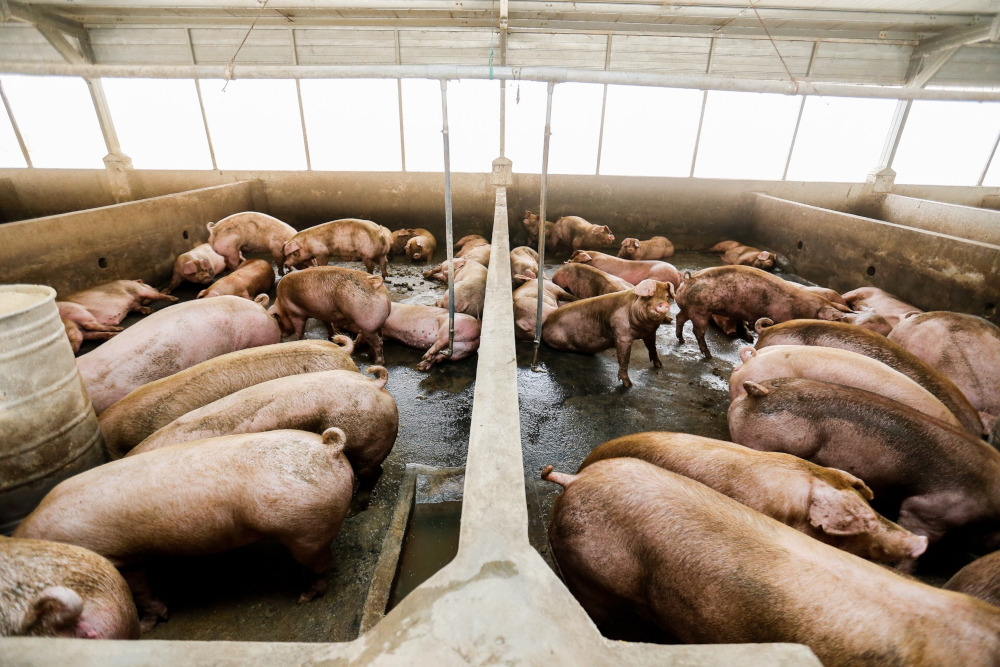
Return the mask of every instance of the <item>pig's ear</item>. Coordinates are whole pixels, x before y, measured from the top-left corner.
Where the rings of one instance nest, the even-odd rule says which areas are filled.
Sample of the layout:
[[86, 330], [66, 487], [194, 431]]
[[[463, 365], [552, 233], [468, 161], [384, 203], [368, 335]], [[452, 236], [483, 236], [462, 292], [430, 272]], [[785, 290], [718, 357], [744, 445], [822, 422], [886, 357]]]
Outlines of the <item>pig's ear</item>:
[[769, 393], [768, 389], [757, 383], [750, 381], [744, 381], [743, 387], [747, 394], [754, 397], [761, 397], [765, 396]]
[[535, 271], [529, 268], [524, 270], [523, 275], [529, 280], [538, 278]]
[[817, 311], [817, 319], [829, 321], [839, 321], [844, 319], [845, 317], [844, 313], [837, 309], [829, 306], [824, 306]]
[[269, 297], [266, 293], [262, 293], [257, 296], [254, 300], [254, 302], [260, 304], [263, 308], [267, 308], [269, 304]]
[[758, 256], [757, 259], [761, 261], [767, 261], [769, 257], [769, 253], [765, 251], [761, 251]]
[[836, 489], [825, 481], [814, 479], [811, 487], [809, 513], [810, 524], [830, 535], [853, 535], [877, 529], [877, 522], [873, 510], [866, 504], [860, 503], [846, 491]]
[[25, 615], [20, 634], [39, 636], [75, 636], [75, 627], [83, 610], [83, 602], [80, 596], [74, 591], [68, 588], [60, 586], [53, 586], [42, 590]]
[[676, 300], [676, 289], [672, 282], [664, 282], [669, 298]]
[[292, 254], [300, 249], [300, 244], [296, 241], [287, 241], [283, 246], [283, 253], [286, 255]]
[[185, 262], [181, 270], [182, 275], [193, 275], [197, 273], [198, 268], [195, 262], [189, 261]]
[[206, 289], [201, 291], [197, 294], [196, 299], [199, 299], [204, 298], [205, 294], [209, 291]]
[[605, 225], [601, 227], [601, 230], [608, 234], [611, 234], [611, 231], [609, 227]]
[[589, 253], [582, 251], [576, 251], [570, 261], [579, 262], [585, 262], [592, 261], [592, 257]]
[[656, 281], [649, 279], [645, 279], [635, 286], [633, 290], [636, 295], [642, 297], [650, 297], [655, 294], [656, 286]]

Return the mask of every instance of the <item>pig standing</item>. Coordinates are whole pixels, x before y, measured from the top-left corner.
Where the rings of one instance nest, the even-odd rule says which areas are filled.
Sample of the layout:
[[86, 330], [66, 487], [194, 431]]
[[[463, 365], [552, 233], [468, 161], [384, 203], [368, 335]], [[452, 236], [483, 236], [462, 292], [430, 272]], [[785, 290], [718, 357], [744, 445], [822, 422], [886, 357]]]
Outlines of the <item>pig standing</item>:
[[601, 226], [595, 225], [578, 216], [566, 216], [558, 219], [553, 226], [551, 232], [553, 250], [563, 250], [567, 252], [573, 252], [581, 250], [605, 248], [612, 245], [615, 238], [608, 226]]
[[135, 311], [145, 315], [152, 313], [152, 309], [145, 306], [148, 302], [161, 300], [175, 302], [177, 298], [160, 292], [139, 280], [119, 280], [105, 283], [73, 293], [60, 299], [64, 302], [76, 303], [90, 312], [98, 323], [112, 326], [120, 324], [130, 312]]
[[93, 351], [77, 358], [77, 366], [98, 415], [139, 386], [167, 376], [214, 357], [245, 348], [276, 343], [280, 340], [280, 330], [263, 306], [268, 300], [263, 294], [259, 302], [228, 296], [176, 304], [163, 309], [144, 319]]
[[[184, 556], [215, 553], [246, 545], [265, 537], [277, 537], [316, 578], [298, 599], [305, 602], [324, 592], [327, 583], [322, 575], [331, 561], [330, 547], [349, 508], [354, 480], [351, 467], [343, 453], [345, 442], [342, 430], [333, 427], [320, 435], [292, 430], [226, 436], [181, 444], [107, 463], [67, 479], [52, 489], [15, 531], [15, 537], [45, 539], [83, 546], [109, 559], [116, 567], [138, 566], [147, 556], [159, 554]], [[132, 570], [125, 573], [142, 613], [141, 628], [146, 632], [167, 615], [166, 605], [153, 597], [142, 571]]]
[[323, 321], [332, 340], [335, 327], [353, 327], [360, 332], [358, 340], [363, 338], [371, 346], [373, 361], [378, 364], [384, 363], [382, 340], [378, 333], [390, 313], [390, 300], [382, 278], [356, 270], [337, 267], [321, 266], [293, 273], [283, 278], [278, 285], [275, 303], [270, 312], [276, 317], [282, 333], [302, 337], [307, 319], [311, 317]]
[[139, 637], [139, 621], [128, 586], [120, 574], [108, 560], [93, 552], [73, 545], [41, 540], [0, 537], [0, 636], [30, 636], [115, 639], [134, 639]]
[[418, 228], [411, 230], [415, 233], [406, 243], [404, 249], [407, 256], [411, 262], [416, 262], [420, 261], [427, 262], [432, 258], [436, 250], [437, 245], [435, 237], [426, 229]]
[[741, 244], [736, 241], [729, 240], [723, 241], [708, 249], [708, 252], [721, 254], [721, 258], [724, 263], [730, 265], [740, 265], [751, 266], [758, 269], [770, 271], [775, 267], [776, 256], [772, 253]]
[[843, 294], [844, 299], [848, 306], [855, 310], [867, 309], [877, 313], [886, 319], [889, 325], [890, 329], [896, 326], [903, 318], [912, 313], [922, 313], [923, 311], [878, 288], [872, 287], [861, 287]]
[[[897, 523], [916, 534], [926, 536], [932, 545], [951, 530], [971, 525], [988, 526], [1000, 521], [1000, 452], [965, 432], [887, 398], [855, 388], [797, 378], [781, 378], [760, 383], [746, 382], [746, 393], [732, 402], [727, 416], [733, 441], [760, 450], [786, 452], [820, 465], [842, 469], [864, 480], [882, 501], [901, 501]], [[980, 531], [987, 540], [997, 540], [996, 527]]]
[[270, 263], [260, 259], [252, 259], [244, 262], [232, 273], [213, 284], [198, 294], [196, 298], [204, 298], [231, 295], [247, 299], [252, 299], [262, 293], [266, 293], [273, 287], [275, 278], [274, 271]]
[[576, 251], [568, 262], [585, 264], [621, 278], [629, 283], [636, 284], [646, 279], [650, 279], [670, 283], [676, 291], [682, 283], [682, 277], [675, 267], [669, 263], [656, 260], [626, 260], [602, 253], [593, 251]]
[[1000, 550], [980, 558], [965, 566], [957, 573], [942, 587], [946, 590], [959, 592], [978, 598], [995, 606], [1000, 606]]
[[365, 479], [376, 477], [396, 438], [398, 427], [398, 413], [395, 401], [384, 388], [389, 374], [382, 366], [371, 366], [367, 369], [377, 380], [350, 370], [334, 370], [291, 375], [253, 385], [210, 403], [179, 417], [146, 438], [127, 455], [135, 456], [180, 443], [205, 440], [216, 436], [290, 429], [321, 433], [339, 423], [347, 438], [344, 453], [358, 477]]
[[283, 275], [285, 270], [282, 264], [284, 258], [283, 245], [296, 234], [294, 228], [278, 219], [260, 212], [243, 212], [228, 216], [217, 222], [209, 222], [207, 226], [209, 233], [208, 242], [214, 251], [225, 258], [227, 267], [231, 270], [235, 269], [245, 260], [244, 253], [269, 253]]
[[[524, 275], [516, 277], [523, 280], [523, 285], [514, 291], [512, 296], [514, 313], [515, 337], [524, 340], [534, 340], [536, 331], [538, 286], [537, 279], [528, 279]], [[545, 280], [543, 287], [543, 296], [542, 319], [543, 326], [549, 315], [559, 307], [559, 301], [568, 302], [576, 301], [577, 297], [568, 293], [551, 281]]]
[[290, 342], [278, 345], [265, 345], [229, 353], [204, 361], [172, 375], [140, 386], [99, 415], [99, 425], [109, 452], [113, 458], [119, 458], [155, 431], [182, 416], [212, 402], [253, 385], [294, 374], [333, 370], [359, 371], [350, 356], [354, 344], [347, 336], [336, 335], [333, 342], [314, 340]]
[[711, 315], [721, 315], [739, 323], [754, 322], [765, 316], [775, 322], [804, 318], [844, 321], [850, 323], [863, 323], [865, 318], [846, 307], [832, 302], [762, 270], [746, 266], [721, 266], [701, 270], [687, 277], [677, 293], [677, 301], [680, 311], [676, 323], [677, 340], [683, 342], [683, 326], [690, 319], [699, 347], [706, 359], [712, 358], [704, 337]]
[[928, 365], [898, 344], [875, 332], [851, 324], [813, 320], [792, 320], [773, 326], [769, 319], [763, 318], [754, 325], [758, 335], [756, 346], [758, 350], [774, 345], [804, 345], [843, 349], [867, 356], [887, 365], [918, 383], [944, 404], [959, 420], [966, 431], [978, 435], [982, 429], [982, 424], [978, 413], [955, 384], [941, 373]]
[[[740, 350], [741, 365], [735, 368], [729, 380], [730, 399], [734, 400], [745, 393], [744, 382], [751, 381], [758, 384], [769, 379], [788, 377], [811, 379], [865, 390], [896, 401], [960, 429], [963, 425], [946, 406], [918, 383], [879, 361], [857, 353], [840, 349], [795, 345], [773, 345], [760, 350], [748, 346]], [[977, 437], [982, 434], [976, 431], [973, 436]]]
[[985, 319], [971, 315], [945, 311], [934, 311], [925, 313], [912, 314], [904, 318], [894, 327], [889, 339], [897, 343], [946, 376], [956, 384], [980, 414], [984, 432], [989, 432], [1000, 413], [1000, 328]]
[[474, 316], [456, 312], [454, 322], [454, 344], [451, 356], [447, 356], [449, 341], [449, 318], [447, 309], [432, 306], [405, 304], [392, 302], [390, 314], [382, 328], [383, 337], [400, 341], [406, 345], [426, 351], [417, 367], [421, 370], [428, 370], [436, 363], [448, 360], [455, 361], [466, 358], [478, 349], [480, 342], [480, 325]]
[[[527, 233], [527, 245], [534, 248], [538, 247], [539, 227], [540, 216], [526, 209], [523, 221], [522, 221]], [[546, 220], [544, 224], [545, 248], [548, 251], [553, 251], [555, 247], [552, 235], [552, 228], [555, 223]]]
[[927, 547], [927, 539], [908, 532], [874, 511], [867, 502], [874, 496], [863, 481], [843, 471], [819, 466], [787, 454], [757, 451], [737, 444], [682, 433], [648, 432], [625, 436], [604, 443], [593, 450], [581, 464], [580, 471], [600, 460], [620, 457], [637, 458], [697, 481], [757, 511], [818, 540], [863, 558], [889, 562], [920, 557]]
[[310, 264], [326, 267], [331, 257], [349, 261], [358, 260], [363, 262], [368, 273], [374, 273], [375, 264], [378, 264], [383, 278], [387, 276], [387, 255], [391, 249], [392, 239], [388, 229], [368, 220], [348, 218], [336, 220], [311, 227], [296, 234], [285, 242], [283, 249], [285, 267], [304, 268]]
[[651, 280], [644, 280], [630, 290], [581, 300], [556, 309], [543, 324], [542, 337], [546, 344], [556, 349], [593, 354], [615, 346], [619, 365], [618, 377], [627, 389], [633, 385], [627, 373], [633, 340], [639, 339], [643, 341], [649, 353], [649, 358], [654, 368], [662, 367], [655, 348], [655, 333], [661, 323], [670, 321], [670, 297], [674, 291], [670, 284]]
[[113, 337], [118, 333], [122, 331], [122, 327], [102, 324], [94, 316], [90, 311], [80, 304], [69, 302], [57, 301], [56, 304], [74, 353], [78, 353], [84, 340], [107, 340]]
[[553, 552], [570, 589], [597, 622], [619, 608], [633, 609], [656, 622], [671, 639], [688, 643], [798, 642], [807, 645], [827, 667], [903, 665], [919, 666], [996, 664], [1000, 659], [1000, 610], [970, 597], [936, 589], [814, 540], [693, 480], [637, 459], [619, 458], [596, 462], [574, 476], [546, 471], [542, 476], [566, 488], [556, 503], [548, 534]]
[[185, 253], [180, 254], [175, 261], [171, 280], [167, 287], [162, 290], [162, 294], [169, 294], [184, 281], [205, 284], [209, 284], [220, 273], [226, 269], [226, 259], [214, 251], [210, 243], [204, 243]]
[[522, 246], [512, 249], [510, 253], [511, 275], [512, 273], [514, 288], [524, 283], [518, 277], [522, 276], [528, 279], [533, 279], [538, 277], [539, 270], [538, 263], [539, 258], [537, 252], [530, 247]]
[[628, 281], [589, 265], [580, 263], [570, 262], [562, 265], [553, 274], [552, 281], [569, 292], [582, 299], [630, 289], [635, 286]]
[[636, 238], [627, 238], [622, 241], [618, 257], [633, 260], [656, 260], [670, 257], [674, 255], [674, 245], [664, 236], [653, 236], [649, 240], [641, 241]]

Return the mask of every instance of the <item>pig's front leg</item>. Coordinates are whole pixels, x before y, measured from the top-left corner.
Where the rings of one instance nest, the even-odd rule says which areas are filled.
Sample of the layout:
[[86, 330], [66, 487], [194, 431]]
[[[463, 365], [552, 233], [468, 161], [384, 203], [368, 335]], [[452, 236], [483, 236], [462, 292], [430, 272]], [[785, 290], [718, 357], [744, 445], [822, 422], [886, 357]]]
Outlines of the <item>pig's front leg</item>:
[[648, 351], [650, 361], [654, 368], [662, 368], [662, 363], [657, 354], [655, 343], [655, 330], [653, 333], [642, 339]]
[[324, 575], [332, 560], [329, 540], [323, 544], [317, 544], [297, 536], [282, 538], [282, 541], [290, 551], [293, 557], [310, 571], [313, 576], [310, 583], [297, 599], [300, 604], [311, 601], [325, 593], [328, 584]]
[[616, 347], [619, 366], [618, 378], [621, 380], [625, 388], [629, 388], [633, 385], [628, 374], [628, 368], [630, 359], [631, 347], [633, 340], [630, 336], [618, 336], [616, 339]]
[[155, 596], [149, 583], [144, 569], [134, 567], [120, 568], [121, 574], [128, 584], [140, 613], [140, 630], [143, 634], [153, 629], [159, 621], [168, 619], [168, 610], [164, 602]]

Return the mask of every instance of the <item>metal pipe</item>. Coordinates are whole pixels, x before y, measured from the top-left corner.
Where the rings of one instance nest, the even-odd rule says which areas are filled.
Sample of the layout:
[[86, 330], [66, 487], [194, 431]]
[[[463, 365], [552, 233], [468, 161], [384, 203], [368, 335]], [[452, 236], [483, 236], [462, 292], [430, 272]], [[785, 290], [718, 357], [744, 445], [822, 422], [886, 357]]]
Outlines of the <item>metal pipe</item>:
[[449, 321], [449, 345], [445, 358], [450, 358], [453, 352], [455, 325], [454, 265], [453, 246], [452, 194], [451, 187], [450, 162], [450, 150], [447, 105], [447, 79], [440, 80], [442, 100], [442, 107], [444, 163], [445, 187], [446, 243], [448, 267]]
[[[1000, 101], [1000, 90], [926, 89], [800, 81], [796, 83], [790, 81], [749, 79], [742, 80], [714, 75], [591, 70], [550, 67], [526, 67], [494, 66], [492, 72], [493, 79], [517, 79], [557, 83], [572, 82], [783, 94], [906, 100]], [[233, 69], [233, 78], [275, 79], [292, 78], [418, 78], [441, 79], [490, 79], [490, 66], [441, 65], [254, 65], [236, 64]], [[223, 65], [81, 65], [54, 63], [8, 62], [0, 62], [0, 73], [6, 74], [133, 78], [225, 78]]]
[[978, 186], [982, 186], [991, 164], [995, 158], [998, 148], [1000, 145], [1000, 132], [999, 130], [994, 141], [992, 150], [984, 166], [976, 185]]
[[689, 174], [690, 177], [694, 177], [695, 170], [700, 144], [700, 138], [702, 133], [705, 111], [707, 103], [707, 97], [708, 91], [704, 91], [703, 95], [698, 124], [695, 137], [695, 142], [693, 148], [691, 163]]
[[546, 117], [544, 134], [540, 194], [538, 247], [539, 265], [537, 284], [537, 297], [536, 326], [533, 359], [531, 367], [533, 371], [538, 371], [538, 355], [541, 339], [544, 284], [545, 279], [544, 268], [545, 230], [547, 190], [547, 178], [548, 160], [551, 129], [551, 121], [552, 99], [555, 82], [549, 82], [547, 88], [547, 98]]
[[[213, 170], [218, 170], [217, 162], [206, 113], [203, 101], [203, 97], [199, 81], [196, 77], [194, 80], [201, 116], [202, 118]], [[191, 35], [191, 29], [185, 31], [187, 37], [187, 41], [189, 48], [192, 66], [197, 64], [197, 63]]]
[[10, 106], [9, 101], [3, 89], [2, 84], [0, 84], [0, 98], [5, 109], [26, 164], [26, 167], [31, 168], [33, 165], [28, 150]]

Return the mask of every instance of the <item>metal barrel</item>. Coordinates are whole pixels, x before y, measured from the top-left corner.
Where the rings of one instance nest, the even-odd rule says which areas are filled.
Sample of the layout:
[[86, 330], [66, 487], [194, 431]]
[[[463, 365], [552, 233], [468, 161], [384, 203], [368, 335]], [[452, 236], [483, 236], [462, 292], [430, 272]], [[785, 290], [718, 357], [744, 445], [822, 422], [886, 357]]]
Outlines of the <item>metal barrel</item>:
[[56, 292], [51, 287], [35, 285], [0, 285], [0, 533], [10, 533], [25, 516], [33, 510], [49, 490], [64, 479], [100, 464], [107, 459], [94, 408], [76, 366], [75, 358], [55, 303]]

